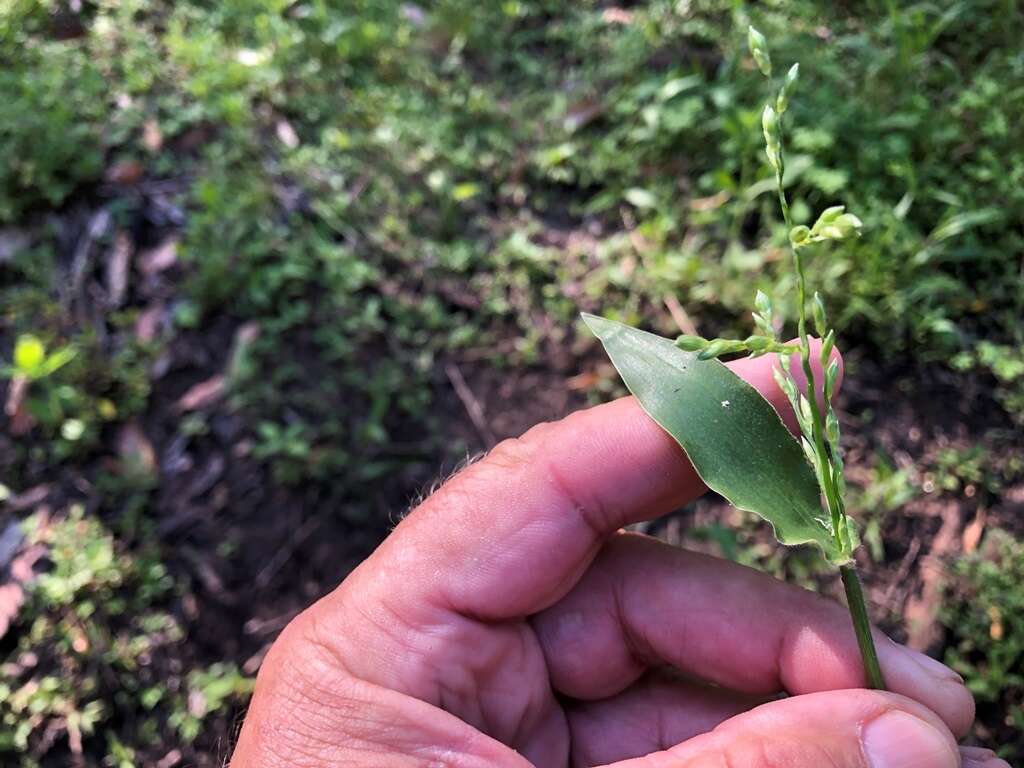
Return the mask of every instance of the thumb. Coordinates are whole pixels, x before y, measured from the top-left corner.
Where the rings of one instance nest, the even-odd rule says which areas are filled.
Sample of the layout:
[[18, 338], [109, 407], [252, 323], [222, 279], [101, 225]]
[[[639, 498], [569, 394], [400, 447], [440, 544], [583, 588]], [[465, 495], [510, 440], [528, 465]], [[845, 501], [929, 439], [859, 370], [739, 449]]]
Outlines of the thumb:
[[857, 689], [825, 692], [794, 697], [769, 703], [725, 721], [712, 731], [667, 750], [636, 759], [614, 764], [614, 768], [717, 768], [723, 766], [742, 766], [746, 768], [926, 768], [961, 768], [961, 761], [954, 737], [938, 716], [911, 700], [895, 694]]

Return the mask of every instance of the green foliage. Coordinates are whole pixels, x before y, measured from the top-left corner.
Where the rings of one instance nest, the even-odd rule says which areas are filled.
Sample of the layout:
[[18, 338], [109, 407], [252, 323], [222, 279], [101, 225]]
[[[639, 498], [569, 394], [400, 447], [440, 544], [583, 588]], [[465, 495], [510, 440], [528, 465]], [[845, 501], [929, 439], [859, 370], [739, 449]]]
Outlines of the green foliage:
[[980, 369], [992, 375], [996, 380], [995, 395], [1018, 425], [1024, 424], [1024, 345], [997, 344], [990, 341], [981, 341], [975, 348], [963, 351], [954, 357], [952, 361], [953, 368], [964, 371]]
[[940, 491], [953, 492], [962, 492], [969, 486], [974, 486], [978, 490], [996, 493], [1001, 489], [1001, 477], [993, 470], [991, 454], [983, 447], [975, 445], [963, 449], [949, 448], [942, 449], [937, 455], [929, 476], [934, 487]]
[[[194, 173], [183, 252], [193, 268], [189, 294], [177, 310], [183, 324], [223, 311], [263, 325], [249, 373], [236, 381], [237, 402], [285, 432], [299, 421], [311, 449], [306, 459], [287, 458], [288, 477], [323, 477], [349, 465], [368, 439], [376, 468], [391, 460], [377, 452], [400, 418], [422, 411], [431, 394], [430, 371], [437, 353], [468, 349], [501, 363], [532, 362], [566, 339], [565, 324], [579, 308], [619, 307], [627, 323], [660, 307], [666, 293], [676, 294], [707, 331], [737, 330], [751, 282], [779, 297], [792, 294], [775, 249], [790, 238], [767, 203], [769, 164], [752, 133], [761, 113], [752, 107], [760, 75], [747, 49], [745, 17], [723, 0], [702, 0], [683, 9], [659, 0], [631, 8], [628, 21], [610, 21], [599, 4], [506, 3], [486, 7], [457, 0], [428, 10], [393, 0], [357, 3], [344, 9], [311, 1], [298, 10], [278, 2], [92, 3], [74, 34], [55, 40], [59, 3], [13, 2], [1, 24], [0, 143], [12, 161], [0, 163], [0, 220], [16, 220], [26, 206], [63, 200], [74, 188], [102, 181], [113, 160], [138, 160], [151, 175]], [[842, 212], [840, 227], [813, 223], [811, 210], [831, 210], [840, 191], [866, 222], [866, 235], [807, 265], [833, 310], [833, 322], [873, 341], [880, 353], [944, 358], [986, 336], [1001, 349], [1017, 349], [1024, 292], [1012, 254], [1019, 252], [1024, 163], [1011, 126], [1021, 123], [1020, 58], [1010, 55], [987, 0], [972, 0], [946, 12], [925, 4], [882, 18], [806, 3], [760, 10], [758, 21], [785, 59], [815, 53], [783, 77], [771, 111], [793, 123], [785, 180], [797, 238], [823, 239], [857, 223]], [[389, 358], [366, 377], [344, 376], [383, 345]], [[586, 247], [567, 253], [548, 234], [561, 228]], [[146, 147], [142, 125], [157, 125], [164, 148]], [[1013, 382], [1003, 402], [1024, 402]], [[767, 66], [767, 43], [759, 46], [757, 67]], [[772, 239], [768, 248], [750, 247], [758, 234]], [[792, 300], [781, 300], [778, 315], [792, 314]]]
[[[189, 673], [187, 680], [189, 695], [186, 702], [174, 701], [174, 708], [167, 723], [175, 729], [185, 743], [192, 743], [200, 733], [205, 718], [235, 702], [247, 700], [253, 689], [255, 680], [245, 676], [232, 664], [216, 663], [205, 669], [197, 669]], [[147, 704], [156, 701], [158, 695], [164, 695], [158, 687], [147, 690]]]
[[48, 455], [52, 460], [61, 461], [80, 455], [96, 447], [103, 426], [116, 419], [128, 417], [138, 412], [144, 404], [149, 390], [146, 368], [149, 358], [147, 351], [131, 344], [110, 355], [104, 352], [94, 337], [87, 333], [81, 335], [76, 343], [61, 345], [49, 353], [45, 344], [35, 335], [25, 334], [18, 337], [12, 353], [12, 364], [0, 367], [0, 375], [11, 379], [11, 386], [23, 387], [25, 409], [31, 418], [31, 429], [48, 439], [44, 445], [25, 446], [38, 459]]
[[[962, 675], [983, 708], [993, 708], [1005, 718], [1006, 725], [1019, 734], [1024, 728], [1024, 699], [1020, 693], [1024, 688], [1024, 589], [1024, 544], [1006, 532], [997, 529], [989, 532], [978, 552], [957, 562], [954, 567], [955, 579], [951, 581], [943, 607], [942, 620], [952, 638], [944, 661]], [[1003, 754], [1012, 757], [1016, 745], [1002, 745]]]
[[93, 183], [104, 177], [106, 150], [123, 144], [142, 122], [143, 113], [133, 99], [152, 85], [152, 71], [156, 64], [153, 52], [146, 49], [152, 38], [135, 30], [136, 15], [149, 4], [138, 0], [122, 3], [100, 2], [84, 21], [86, 26], [81, 37], [75, 23], [65, 30], [60, 23], [72, 21], [63, 4], [54, 0], [13, 0], [0, 7], [0, 133], [0, 222], [15, 220], [38, 204], [58, 205], [80, 185]]
[[8, 372], [11, 377], [20, 376], [30, 381], [41, 379], [51, 375], [72, 360], [76, 352], [73, 347], [67, 346], [48, 354], [42, 341], [30, 334], [26, 334], [19, 337], [15, 345], [13, 356], [13, 364]]
[[16, 645], [6, 651], [0, 668], [0, 752], [6, 764], [31, 766], [48, 751], [55, 738], [66, 738], [73, 752], [96, 742], [118, 765], [175, 729], [186, 744], [196, 736], [203, 719], [249, 691], [251, 683], [231, 667], [220, 665], [191, 672], [186, 680], [179, 680], [176, 670], [153, 667], [183, 641], [183, 629], [169, 608], [176, 588], [165, 567], [144, 548], [129, 556], [97, 521], [84, 517], [82, 508], [73, 508], [64, 520], [52, 521], [39, 515], [25, 524], [30, 545], [44, 547], [51, 567], [32, 584], [28, 603], [22, 611]]
[[20, 19], [0, 16], [0, 100], [0, 172], [0, 221], [14, 219], [30, 205], [40, 202], [59, 204], [77, 185], [102, 175], [103, 165], [101, 126], [106, 112], [105, 103], [106, 85], [94, 62], [83, 52], [59, 43], [38, 44], [18, 28]]
[[7, 470], [21, 475], [27, 462], [66, 462], [87, 456], [98, 447], [104, 427], [137, 414], [144, 408], [150, 392], [149, 369], [154, 350], [128, 336], [131, 316], [114, 316], [110, 330], [118, 341], [116, 345], [104, 342], [93, 327], [82, 328], [69, 336], [62, 305], [50, 294], [64, 277], [48, 248], [29, 248], [15, 253], [8, 262], [0, 261], [0, 381], [19, 390], [24, 413], [26, 439], [18, 441], [15, 458]]

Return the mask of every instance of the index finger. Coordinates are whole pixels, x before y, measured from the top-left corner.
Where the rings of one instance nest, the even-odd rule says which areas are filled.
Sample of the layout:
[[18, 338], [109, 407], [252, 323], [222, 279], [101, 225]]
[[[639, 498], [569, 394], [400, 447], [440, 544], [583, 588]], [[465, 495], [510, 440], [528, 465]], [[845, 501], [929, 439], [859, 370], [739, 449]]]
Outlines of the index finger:
[[[538, 425], [519, 438], [500, 443], [484, 460], [463, 470], [411, 514], [371, 558], [379, 569], [384, 558], [392, 572], [401, 573], [402, 593], [421, 605], [441, 606], [469, 616], [495, 620], [530, 615], [553, 604], [576, 583], [608, 535], [628, 524], [660, 517], [707, 491], [679, 445], [645, 414], [634, 398], [629, 397], [572, 414], [559, 422]], [[772, 373], [774, 356], [736, 361], [729, 366], [768, 399], [793, 428], [790, 408]]]

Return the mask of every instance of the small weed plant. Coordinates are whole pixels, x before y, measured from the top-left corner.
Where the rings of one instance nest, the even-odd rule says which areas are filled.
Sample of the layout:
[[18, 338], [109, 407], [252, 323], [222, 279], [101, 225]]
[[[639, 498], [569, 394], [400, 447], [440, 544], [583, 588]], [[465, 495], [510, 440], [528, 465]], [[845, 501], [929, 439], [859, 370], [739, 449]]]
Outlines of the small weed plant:
[[185, 628], [170, 608], [180, 587], [151, 550], [126, 555], [110, 532], [97, 520], [86, 517], [82, 506], [73, 506], [62, 520], [33, 516], [24, 525], [28, 545], [47, 549], [48, 570], [31, 585], [15, 643], [6, 645], [0, 655], [0, 764], [30, 768], [41, 764], [55, 742], [64, 742], [79, 764], [87, 755], [105, 754], [104, 765], [120, 767], [151, 763], [154, 746], [173, 741], [188, 745], [198, 736], [206, 718], [247, 695], [253, 684], [231, 663], [182, 671]]
[[[1024, 543], [1003, 530], [995, 529], [988, 533], [980, 549], [956, 564], [954, 570], [955, 577], [947, 587], [941, 619], [951, 635], [944, 661], [965, 677], [968, 686], [979, 702], [979, 708], [994, 710], [1019, 739], [1024, 730], [1024, 704], [1020, 692], [1024, 683], [1024, 593], [1020, 586], [1024, 581]], [[1004, 745], [1005, 757], [1011, 757], [1016, 753], [1009, 751], [1021, 745]]]

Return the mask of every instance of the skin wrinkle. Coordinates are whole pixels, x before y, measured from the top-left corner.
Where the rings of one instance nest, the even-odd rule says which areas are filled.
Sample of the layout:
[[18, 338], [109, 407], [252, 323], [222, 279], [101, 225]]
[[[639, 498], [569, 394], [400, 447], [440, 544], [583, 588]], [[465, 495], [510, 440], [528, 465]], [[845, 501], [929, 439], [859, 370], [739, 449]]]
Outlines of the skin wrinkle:
[[[680, 675], [670, 668], [663, 667], [648, 672], [636, 683], [621, 693], [600, 701], [574, 703], [569, 712], [574, 742], [591, 746], [585, 751], [576, 753], [574, 767], [595, 765], [609, 761], [666, 749], [680, 742], [711, 730], [723, 721], [765, 701], [705, 685]], [[636, 752], [624, 752], [616, 741], [608, 741], [604, 738], [607, 728], [602, 720], [614, 716], [616, 727], [629, 733]]]
[[[474, 620], [445, 612], [430, 623], [411, 628], [382, 600], [392, 618], [384, 620], [358, 602], [353, 606], [362, 619], [391, 641], [393, 649], [388, 651], [377, 650], [381, 658], [402, 659], [401, 667], [418, 670], [414, 676], [400, 675], [397, 681], [378, 680], [402, 692], [435, 705], [511, 745], [523, 742], [522, 732], [538, 720], [537, 713], [549, 708], [543, 697], [549, 690], [534, 690], [517, 711], [509, 712], [492, 700], [504, 698], [508, 686], [490, 679], [515, 672], [519, 676], [530, 658], [540, 659], [542, 668], [527, 675], [527, 679], [547, 679], [547, 670], [543, 663], [539, 645], [529, 629], [510, 623], [494, 623], [484, 626]], [[488, 642], [488, 633], [502, 632], [508, 641], [496, 645]], [[337, 648], [340, 663], [344, 664], [350, 654], [347, 649]], [[438, 646], [452, 649], [449, 653], [437, 655], [431, 649]], [[503, 712], [500, 720], [488, 718], [487, 712]], [[427, 637], [432, 638], [425, 648], [417, 641]], [[480, 649], [491, 649], [487, 656], [479, 656]], [[325, 634], [331, 638], [337, 637], [332, 629]], [[335, 651], [335, 642], [327, 641], [328, 645]], [[396, 632], [398, 626], [408, 631]]]
[[[282, 765], [321, 765], [324, 753], [335, 753], [340, 749], [362, 749], [353, 739], [358, 738], [360, 725], [364, 730], [387, 736], [388, 727], [380, 728], [379, 718], [367, 717], [365, 713], [374, 711], [365, 705], [372, 702], [372, 697], [357, 697], [358, 682], [347, 675], [332, 676], [333, 685], [327, 687], [320, 678], [301, 686], [293, 685], [278, 691], [270, 710], [272, 717], [260, 719], [257, 725], [261, 734], [261, 741], [277, 753]], [[334, 725], [339, 718], [346, 723], [351, 738], [346, 743], [339, 743]], [[308, 762], [296, 763], [296, 754]], [[290, 691], [297, 695], [290, 699], [285, 694]], [[287, 752], [277, 747], [290, 744]]]
[[648, 650], [645, 655], [640, 648], [635, 634], [628, 629], [629, 623], [626, 618], [628, 610], [626, 606], [629, 602], [623, 600], [623, 591], [624, 583], [621, 578], [612, 579], [612, 587], [611, 591], [613, 610], [616, 617], [620, 635], [629, 658], [633, 664], [636, 676], [633, 681], [640, 678], [649, 665], [650, 645], [648, 638], [643, 638]]
[[[650, 621], [647, 602], [626, 600], [626, 591], [636, 592], [637, 584], [643, 582], [643, 577], [625, 567], [632, 557], [642, 563], [649, 540], [634, 534], [623, 534], [607, 547], [596, 567], [595, 573], [612, 573], [610, 578], [598, 581], [591, 577], [579, 587], [583, 595], [599, 595], [602, 599], [592, 599], [589, 604], [593, 606], [609, 605], [619, 620], [614, 622], [614, 636], [607, 640], [606, 645], [622, 646], [639, 667], [624, 686], [634, 681], [643, 669], [653, 664], [658, 665], [672, 658], [663, 658], [664, 649], [659, 653], [657, 649], [665, 645], [663, 637], [661, 643], [648, 633], [662, 630], [657, 624]], [[676, 557], [673, 549], [674, 573], [672, 578], [678, 578], [679, 586], [686, 590], [686, 563], [697, 560], [697, 556]], [[545, 651], [549, 658], [554, 655], [557, 661], [565, 658], [564, 636], [554, 635]], [[758, 692], [773, 692], [779, 689], [777, 674], [772, 670], [764, 670], [764, 681], [756, 686]], [[604, 625], [591, 617], [587, 617], [594, 631], [601, 632]], [[675, 611], [675, 621], [684, 620], [688, 610]], [[571, 694], [580, 697], [580, 691], [570, 690]], [[764, 665], [759, 661], [756, 665], [759, 669]], [[698, 571], [698, 591], [701, 576]], [[583, 599], [582, 595], [576, 595], [576, 600]], [[659, 549], [665, 545], [654, 545]], [[740, 593], [744, 591], [741, 584]]]
[[[582, 707], [577, 706], [571, 713], [570, 721], [572, 725], [573, 739], [574, 744], [587, 745], [578, 749], [573, 762], [574, 767], [583, 768], [594, 764], [598, 761], [595, 755], [596, 747], [587, 736], [589, 731], [600, 729], [600, 719], [594, 717], [592, 708]], [[638, 717], [647, 717], [647, 712], [630, 711], [622, 713], [617, 722], [620, 728], [627, 729], [630, 734], [636, 733], [635, 722]], [[650, 720], [642, 724], [649, 725]]]
[[[338, 739], [339, 732], [333, 727], [324, 728], [325, 735], [312, 740], [324, 748], [319, 754], [322, 762], [325, 752], [333, 755], [325, 764], [335, 765], [338, 754], [353, 751], [387, 755], [401, 754], [406, 755], [420, 754], [431, 757], [438, 765], [461, 765], [464, 761], [453, 757], [471, 757], [474, 743], [486, 737], [456, 719], [446, 722], [434, 716], [425, 721], [405, 709], [421, 710], [428, 705], [418, 699], [362, 680], [349, 679], [347, 685], [335, 690], [337, 694], [320, 702], [320, 707], [302, 711], [307, 722], [316, 718], [324, 708], [333, 714], [323, 714], [331, 726], [339, 720], [347, 726], [342, 740]], [[438, 763], [438, 751], [448, 756]], [[306, 733], [306, 744], [310, 742], [310, 734]], [[382, 702], [387, 702], [380, 712]], [[282, 743], [295, 743], [291, 740]]]
[[[591, 604], [586, 612], [573, 610], [567, 615], [574, 619], [568, 622], [566, 614], [559, 612], [553, 621], [537, 616], [532, 622], [549, 670], [557, 663], [551, 679], [555, 689], [578, 700], [604, 699], [625, 689], [643, 675], [646, 664], [637, 660], [637, 655], [626, 648], [624, 642], [616, 642], [622, 639], [622, 607], [611, 600]], [[628, 665], [614, 681], [603, 683], [600, 688], [586, 687], [594, 678], [592, 664], [587, 657], [595, 654], [595, 642], [604, 648], [624, 648], [623, 656], [612, 663], [605, 657], [604, 675], [613, 667], [617, 669], [623, 663]], [[607, 556], [603, 555], [588, 578], [611, 582], [608, 572], [602, 565]], [[550, 656], [554, 648], [560, 649], [557, 659]], [[607, 593], [615, 594], [610, 588]]]
[[559, 466], [557, 456], [542, 463], [542, 475], [546, 475], [550, 482], [550, 486], [561, 499], [563, 508], [571, 511], [584, 525], [588, 529], [591, 536], [599, 545], [607, 539], [610, 533], [617, 526], [612, 524], [616, 518], [609, 514], [602, 504], [590, 500], [586, 503], [580, 501], [570, 483], [565, 478]]
[[[550, 424], [534, 426], [525, 436], [504, 441], [492, 451], [495, 461], [488, 460], [470, 468], [448, 485], [454, 486], [455, 498], [465, 498], [464, 508], [476, 509], [479, 505], [475, 500], [495, 496], [495, 486], [513, 488], [520, 487], [527, 467], [536, 471], [540, 462], [535, 459], [540, 447], [536, 444]], [[522, 618], [522, 613], [503, 611], [499, 613], [486, 613], [486, 602], [476, 607], [469, 604], [474, 599], [477, 592], [470, 591], [474, 598], [469, 599], [460, 596], [458, 591], [466, 589], [465, 582], [456, 579], [442, 581], [437, 592], [428, 591], [427, 599], [438, 596], [441, 598], [438, 604], [466, 616], [485, 622], [497, 619]], [[535, 535], [540, 542], [554, 538], [552, 531], [559, 532], [558, 538], [571, 536], [578, 542], [574, 531], [567, 531], [564, 520], [552, 512], [560, 507], [545, 500], [545, 512], [524, 527], [508, 531], [507, 536], [514, 536], [521, 548], [527, 536]], [[601, 540], [591, 540], [571, 569], [567, 569], [558, 583], [545, 585], [545, 604], [552, 604], [562, 597], [588, 566], [599, 549]], [[503, 518], [498, 529], [483, 529], [479, 532], [486, 549], [491, 549], [489, 560], [499, 560], [503, 572], [508, 572], [508, 563], [500, 562], [509, 552], [494, 538], [499, 535], [501, 527], [509, 525]], [[439, 526], [452, 525], [452, 515], [437, 510], [439, 496], [433, 498], [420, 517], [421, 524], [425, 517]], [[521, 503], [532, 506], [538, 503], [533, 492]], [[446, 507], [456, 509], [461, 506], [446, 499]], [[516, 474], [511, 480], [500, 471], [505, 469]], [[515, 507], [517, 500], [510, 498], [509, 504]], [[467, 574], [481, 579], [481, 573]], [[530, 602], [538, 602], [535, 594]], [[536, 485], [528, 475], [531, 485]], [[535, 607], [529, 613], [540, 609]]]
[[[537, 701], [544, 695], [531, 686], [531, 694], [513, 712], [495, 704], [495, 700], [508, 700], [508, 686], [494, 679], [508, 674], [508, 670], [520, 671], [519, 676], [526, 677], [523, 667], [529, 662], [530, 654], [526, 647], [530, 642], [523, 632], [510, 623], [503, 627], [473, 628], [473, 632], [488, 631], [501, 631], [505, 641], [494, 645], [487, 657], [479, 657], [473, 644], [457, 643], [468, 652], [450, 655], [443, 666], [437, 668], [436, 684], [439, 688], [439, 706], [511, 745], [516, 745], [522, 741], [516, 734], [522, 729], [527, 713], [543, 706]], [[502, 713], [500, 718], [493, 716], [498, 712]]]
[[[319, 646], [327, 650], [340, 668], [353, 677], [365, 677], [368, 668], [389, 669], [393, 658], [409, 659], [410, 655], [425, 659], [429, 655], [422, 652], [410, 641], [414, 633], [398, 611], [390, 607], [386, 594], [379, 600], [368, 603], [376, 609], [370, 610], [362, 600], [345, 600], [345, 594], [336, 593], [330, 596], [329, 610], [319, 603], [309, 610], [310, 639]], [[417, 686], [410, 686], [413, 690], [405, 691], [412, 695], [425, 696], [429, 691], [416, 691]], [[367, 633], [367, 625], [371, 628], [370, 637], [376, 635], [372, 643], [364, 642], [363, 638]], [[352, 639], [349, 627], [361, 628], [358, 636]], [[383, 619], [377, 614], [382, 610], [389, 618]], [[412, 681], [405, 679], [406, 687]]]
[[[620, 624], [606, 627], [602, 617], [614, 601], [605, 583], [612, 578], [626, 579], [618, 588], [625, 629], [643, 628], [632, 655], [648, 660], [643, 645], [656, 644], [657, 662], [669, 662], [732, 689], [769, 695], [784, 689], [800, 695], [825, 689], [855, 687], [860, 679], [859, 657], [845, 610], [835, 602], [771, 580], [748, 569], [654, 543], [633, 534], [623, 534], [608, 550], [620, 549], [617, 559], [604, 552], [588, 575], [561, 604], [534, 619], [556, 688], [577, 698], [609, 696], [620, 673], [619, 649], [626, 653]], [[910, 652], [882, 645], [883, 664], [890, 670], [893, 688], [930, 704], [944, 716], [957, 733], [967, 730], [974, 710], [968, 692], [958, 684], [937, 678], [901, 657]], [[572, 635], [559, 630], [564, 612], [577, 613], [590, 628], [586, 644], [576, 645]], [[593, 669], [584, 690], [574, 680], [577, 657], [584, 653]], [[760, 642], [736, 645], [751, 633], [757, 633]], [[626, 602], [625, 595], [643, 592], [645, 599]], [[662, 616], [655, 607], [661, 605], [670, 613]], [[691, 618], [698, 615], [708, 617], [697, 623]]]
[[[512, 642], [491, 646], [487, 634], [501, 628], [500, 624], [483, 625], [471, 619], [443, 610], [428, 623], [412, 627], [402, 619], [398, 609], [390, 607], [390, 597], [386, 596], [375, 603], [376, 610], [369, 612], [361, 601], [346, 601], [342, 594], [331, 601], [337, 606], [356, 611], [363, 623], [373, 628], [380, 637], [389, 639], [392, 649], [388, 650], [376, 642], [377, 654], [381, 659], [402, 659], [402, 669], [419, 670], [415, 675], [398, 674], [398, 679], [388, 684], [420, 699], [432, 703], [512, 745], [523, 741], [522, 732], [546, 710], [554, 708], [543, 700], [550, 690], [534, 691], [521, 706], [521, 711], [510, 713], [486, 700], [486, 692], [508, 688], [488, 680], [496, 670], [500, 676], [523, 666], [522, 660], [530, 655], [524, 647], [531, 644], [536, 658], [541, 660], [542, 668], [529, 675], [528, 679], [547, 679], [547, 673], [536, 640], [528, 629], [507, 625]], [[324, 632], [318, 622], [313, 622], [319, 642], [336, 652], [336, 658], [347, 667], [349, 658], [365, 658], [365, 645], [356, 639], [360, 651], [339, 645], [333, 620]], [[493, 648], [493, 658], [475, 658], [478, 648]], [[466, 650], [438, 655], [430, 650], [436, 647]], [[500, 721], [487, 719], [486, 712], [504, 712]], [[424, 648], [418, 640], [426, 637], [433, 638]], [[518, 661], [507, 657], [510, 647]], [[380, 616], [381, 610], [387, 611], [388, 617]]]
[[[528, 743], [530, 733], [556, 706], [550, 685], [531, 685], [531, 696], [520, 704], [519, 710], [512, 719], [515, 725], [507, 743], [514, 745]], [[519, 658], [513, 661], [509, 666], [516, 669], [520, 678], [548, 680], [547, 668], [537, 638], [528, 626], [524, 624], [515, 628], [521, 639]], [[502, 699], [509, 699], [508, 692], [498, 687]], [[533, 674], [527, 674], [527, 665], [538, 667]]]
[[789, 682], [789, 677], [787, 673], [789, 666], [787, 660], [791, 652], [795, 645], [792, 637], [793, 627], [787, 624], [786, 629], [778, 636], [773, 652], [773, 656], [776, 660], [776, 667], [775, 674], [779, 680], [779, 686], [783, 691], [787, 691], [793, 690], [794, 686]]
[[668, 735], [667, 720], [667, 712], [661, 708], [657, 708], [654, 713], [655, 725], [655, 747], [659, 750], [663, 750], [673, 745], [675, 742], [669, 739]]
[[657, 655], [654, 651], [654, 644], [645, 632], [647, 626], [645, 622], [636, 622], [630, 618], [629, 601], [623, 599], [623, 591], [626, 585], [622, 577], [611, 580], [612, 587], [611, 593], [618, 621], [619, 636], [630, 658], [637, 668], [637, 677], [653, 664], [658, 662]]

